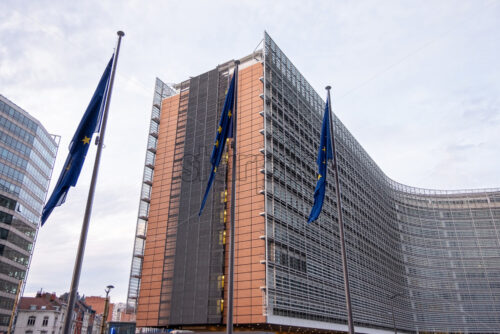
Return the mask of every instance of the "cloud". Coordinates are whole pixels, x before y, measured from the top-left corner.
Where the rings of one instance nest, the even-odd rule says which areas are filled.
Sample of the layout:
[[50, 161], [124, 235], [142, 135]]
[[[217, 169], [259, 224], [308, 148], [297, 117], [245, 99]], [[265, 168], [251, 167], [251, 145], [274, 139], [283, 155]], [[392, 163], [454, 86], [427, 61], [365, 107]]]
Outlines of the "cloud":
[[[118, 3], [101, 1], [69, 2], [41, 0], [27, 5], [21, 1], [0, 1], [0, 92], [39, 119], [48, 131], [62, 136], [53, 184], [62, 167], [69, 142], [116, 42], [116, 30], [125, 30], [111, 107], [110, 115], [80, 289], [84, 295], [103, 294], [102, 289], [110, 283], [116, 286], [112, 297], [125, 302], [155, 76], [167, 82], [179, 82], [228, 61], [251, 53], [263, 37], [262, 30], [267, 29], [278, 44], [321, 95], [327, 84], [333, 85], [333, 110], [388, 176], [403, 183], [428, 188], [466, 188], [500, 186], [497, 174], [500, 136], [498, 129], [500, 85], [498, 3], [482, 1], [465, 2], [445, 1], [414, 4], [407, 1], [345, 1], [249, 1], [127, 1]], [[66, 204], [55, 210], [47, 225], [40, 230], [28, 280], [27, 294], [42, 288], [63, 293], [69, 288], [95, 149], [93, 145], [77, 188], [71, 190]]]

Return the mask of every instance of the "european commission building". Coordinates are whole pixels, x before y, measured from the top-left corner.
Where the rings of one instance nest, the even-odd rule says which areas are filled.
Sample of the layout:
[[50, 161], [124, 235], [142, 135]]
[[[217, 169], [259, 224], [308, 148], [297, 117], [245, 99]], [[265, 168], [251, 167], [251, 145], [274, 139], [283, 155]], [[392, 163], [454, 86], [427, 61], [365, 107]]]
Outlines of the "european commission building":
[[[275, 332], [346, 332], [347, 321], [337, 214], [335, 182], [328, 182], [325, 203], [319, 220], [311, 224], [306, 223], [312, 204], [316, 178], [316, 159], [324, 102], [266, 33], [262, 48], [240, 60], [238, 89], [238, 169], [236, 174], [234, 312], [235, 330]], [[334, 118], [334, 124], [353, 314], [356, 333], [367, 333], [409, 332], [500, 333], [500, 189], [443, 191], [414, 188], [394, 182], [378, 167], [338, 118]], [[210, 153], [225, 94], [234, 66], [232, 60], [208, 72], [171, 86], [157, 80], [154, 97], [127, 304], [137, 312], [137, 326], [148, 330], [171, 328], [222, 331], [226, 322], [228, 250], [229, 202], [232, 176], [230, 152], [223, 159], [204, 212], [199, 218], [198, 212], [210, 169]]]

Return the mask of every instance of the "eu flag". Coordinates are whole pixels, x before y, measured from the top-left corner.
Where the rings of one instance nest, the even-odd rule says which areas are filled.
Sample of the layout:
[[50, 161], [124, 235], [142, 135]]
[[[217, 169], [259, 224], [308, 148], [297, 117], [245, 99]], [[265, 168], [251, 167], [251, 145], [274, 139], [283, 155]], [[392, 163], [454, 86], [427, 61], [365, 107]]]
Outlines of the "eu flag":
[[315, 221], [319, 216], [321, 212], [323, 204], [326, 188], [326, 179], [328, 160], [333, 159], [332, 140], [331, 142], [330, 124], [329, 97], [327, 97], [321, 132], [320, 144], [317, 161], [318, 169], [318, 178], [314, 194], [314, 204], [308, 219], [308, 223]]
[[200, 207], [199, 216], [200, 216], [206, 203], [207, 198], [213, 182], [221, 159], [224, 152], [225, 144], [228, 138], [232, 137], [232, 129], [233, 123], [232, 112], [234, 104], [235, 75], [233, 73], [233, 76], [226, 94], [225, 100], [218, 127], [216, 132], [216, 136], [210, 160], [211, 164], [211, 172], [203, 199]]
[[70, 187], [76, 185], [78, 179], [94, 133], [99, 132], [100, 128], [106, 94], [108, 86], [112, 65], [112, 56], [102, 76], [91, 100], [83, 116], [69, 146], [69, 154], [63, 168], [53, 192], [42, 211], [41, 225], [43, 225], [55, 207], [64, 203]]

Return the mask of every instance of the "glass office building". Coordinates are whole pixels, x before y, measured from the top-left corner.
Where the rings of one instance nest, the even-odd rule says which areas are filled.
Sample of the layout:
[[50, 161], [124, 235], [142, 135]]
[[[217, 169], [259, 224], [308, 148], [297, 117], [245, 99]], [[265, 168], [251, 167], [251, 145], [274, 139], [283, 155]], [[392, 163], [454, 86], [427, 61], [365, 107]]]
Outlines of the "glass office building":
[[[311, 224], [306, 223], [312, 204], [316, 178], [316, 159], [324, 102], [269, 36], [265, 34], [261, 49], [240, 60], [238, 90], [238, 168], [236, 177], [234, 319], [236, 329], [261, 331], [345, 332], [347, 328], [337, 213], [335, 182], [328, 182], [325, 204], [319, 220]], [[426, 190], [399, 184], [385, 175], [337, 117], [334, 122], [353, 313], [356, 331], [363, 333], [391, 333], [394, 327], [403, 332], [495, 333], [500, 331], [500, 189], [453, 191]], [[199, 218], [198, 212], [210, 169], [209, 159], [224, 97], [234, 66], [233, 60], [171, 87], [157, 80], [141, 200], [128, 297], [128, 307], [136, 309], [138, 328], [170, 328], [223, 330], [226, 320], [228, 233], [230, 220], [231, 147], [223, 160], [203, 214]]]
[[40, 123], [25, 111], [0, 94], [0, 331], [7, 331], [20, 279], [23, 280], [23, 288], [29, 265], [37, 233], [40, 218], [58, 148], [58, 138], [50, 135]]

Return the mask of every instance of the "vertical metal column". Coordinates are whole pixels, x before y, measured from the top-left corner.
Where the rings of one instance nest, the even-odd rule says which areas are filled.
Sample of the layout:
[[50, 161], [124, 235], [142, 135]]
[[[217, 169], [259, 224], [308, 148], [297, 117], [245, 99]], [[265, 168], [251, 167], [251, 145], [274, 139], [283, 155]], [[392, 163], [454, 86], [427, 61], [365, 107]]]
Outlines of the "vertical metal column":
[[238, 81], [238, 70], [240, 61], [236, 59], [235, 63], [236, 65], [234, 70], [235, 82], [234, 95], [233, 118], [232, 120], [233, 124], [233, 134], [232, 147], [233, 151], [232, 164], [232, 176], [231, 199], [231, 210], [230, 233], [230, 243], [229, 266], [228, 274], [229, 278], [228, 295], [227, 324], [227, 334], [233, 334], [233, 305], [234, 273], [234, 242], [235, 220], [236, 180], [237, 173], [236, 169], [237, 163], [237, 107]]

